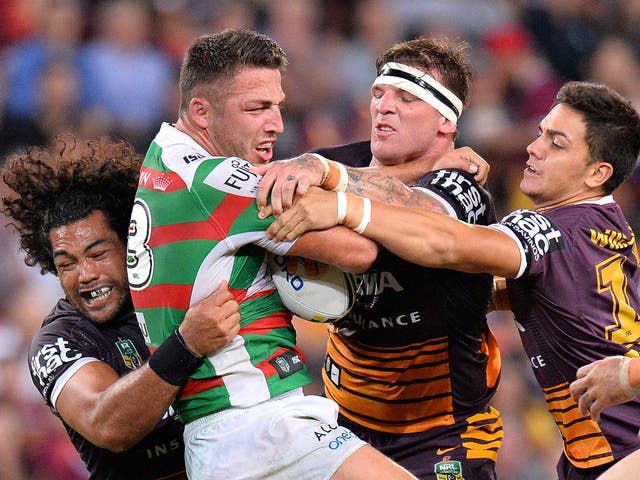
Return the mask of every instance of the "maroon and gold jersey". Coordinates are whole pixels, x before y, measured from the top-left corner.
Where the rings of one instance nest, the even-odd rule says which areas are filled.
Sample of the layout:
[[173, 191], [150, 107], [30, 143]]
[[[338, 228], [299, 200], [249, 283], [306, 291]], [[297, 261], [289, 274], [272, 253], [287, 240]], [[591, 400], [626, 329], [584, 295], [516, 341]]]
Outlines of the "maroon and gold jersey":
[[[475, 445], [485, 458], [495, 460], [502, 437], [502, 426], [498, 412], [488, 406], [498, 384], [501, 362], [496, 342], [488, 327], [485, 315], [491, 292], [491, 275], [462, 273], [449, 270], [422, 267], [405, 261], [382, 248], [373, 266], [358, 278], [357, 304], [346, 318], [331, 326], [323, 375], [327, 396], [339, 403], [341, 415], [371, 431], [396, 435], [432, 431], [441, 438], [443, 428], [462, 436], [469, 432], [468, 445]], [[426, 175], [413, 186], [436, 199], [455, 218], [485, 225], [495, 220], [491, 196], [467, 173], [457, 170], [439, 170]], [[328, 158], [356, 167], [369, 166], [371, 159], [369, 141], [318, 151]], [[484, 429], [470, 428], [480, 417]]]
[[570, 396], [569, 385], [575, 379], [578, 368], [591, 362], [612, 355], [640, 356], [640, 273], [638, 269], [638, 250], [634, 235], [617, 204], [608, 196], [599, 201], [563, 206], [543, 213], [521, 210], [511, 213], [502, 220], [498, 227], [516, 240], [524, 254], [519, 278], [508, 282], [510, 300], [522, 341], [536, 377], [545, 394], [548, 410], [553, 416], [564, 440], [564, 455], [575, 467], [588, 469], [612, 462], [639, 448], [638, 431], [640, 427], [640, 402], [636, 400], [603, 410], [599, 424], [580, 414], [577, 405]]
[[89, 362], [98, 361], [106, 363], [122, 376], [141, 366], [150, 357], [133, 310], [124, 311], [120, 317], [104, 325], [96, 325], [75, 308], [67, 299], [61, 299], [45, 319], [41, 328], [32, 340], [28, 358], [32, 381], [53, 413], [61, 419], [72, 443], [87, 467], [91, 479], [125, 480], [129, 479], [150, 480], [172, 480], [185, 479], [183, 427], [172, 407], [153, 430], [136, 445], [127, 451], [116, 453], [96, 446], [62, 420], [55, 407], [57, 397], [68, 381], [77, 371]]

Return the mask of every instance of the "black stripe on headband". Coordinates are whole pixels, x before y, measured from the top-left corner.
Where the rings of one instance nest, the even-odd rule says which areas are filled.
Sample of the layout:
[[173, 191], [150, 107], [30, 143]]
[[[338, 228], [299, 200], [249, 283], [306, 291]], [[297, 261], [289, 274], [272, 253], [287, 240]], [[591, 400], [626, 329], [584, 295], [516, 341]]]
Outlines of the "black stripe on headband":
[[393, 76], [402, 78], [408, 80], [433, 94], [439, 101], [451, 109], [458, 118], [460, 117], [460, 113], [451, 101], [437, 89], [423, 80], [409, 73], [386, 66], [381, 69], [379, 76]]

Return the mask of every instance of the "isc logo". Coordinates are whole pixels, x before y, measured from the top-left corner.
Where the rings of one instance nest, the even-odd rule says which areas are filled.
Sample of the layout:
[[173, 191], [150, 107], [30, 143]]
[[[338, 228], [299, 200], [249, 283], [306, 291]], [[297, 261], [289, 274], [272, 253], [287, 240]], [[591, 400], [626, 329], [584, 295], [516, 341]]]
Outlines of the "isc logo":
[[[287, 267], [287, 262], [285, 256], [278, 255], [274, 255], [273, 258], [275, 263], [280, 271], [286, 275], [286, 280], [289, 285], [296, 291], [300, 291], [304, 286], [304, 280], [298, 275], [289, 271]], [[297, 261], [300, 262], [300, 260]]]

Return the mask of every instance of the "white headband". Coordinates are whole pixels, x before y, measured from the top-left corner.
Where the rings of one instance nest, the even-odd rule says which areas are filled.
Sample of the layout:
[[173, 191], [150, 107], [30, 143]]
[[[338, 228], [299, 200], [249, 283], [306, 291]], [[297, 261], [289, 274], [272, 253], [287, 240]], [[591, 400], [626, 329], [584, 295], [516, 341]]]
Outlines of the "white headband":
[[382, 67], [379, 75], [372, 85], [378, 85], [382, 84], [395, 86], [414, 95], [432, 106], [447, 119], [456, 124], [463, 108], [463, 103], [456, 95], [436, 80], [429, 74], [410, 66], [394, 62], [388, 62]]

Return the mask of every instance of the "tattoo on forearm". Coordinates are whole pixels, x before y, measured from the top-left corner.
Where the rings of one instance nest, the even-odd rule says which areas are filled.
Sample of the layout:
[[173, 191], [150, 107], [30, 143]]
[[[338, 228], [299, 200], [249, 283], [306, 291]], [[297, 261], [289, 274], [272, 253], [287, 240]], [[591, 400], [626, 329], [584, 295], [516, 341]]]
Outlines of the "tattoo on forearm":
[[389, 204], [421, 208], [440, 213], [447, 214], [446, 210], [442, 204], [431, 197], [421, 192], [408, 188], [398, 180], [388, 175], [372, 170], [348, 168], [349, 181], [347, 190], [351, 193], [368, 197], [374, 200]]

